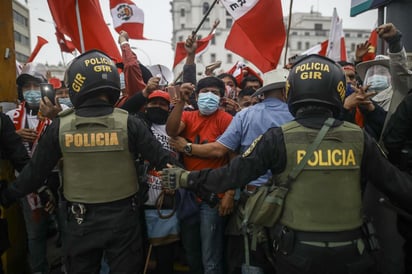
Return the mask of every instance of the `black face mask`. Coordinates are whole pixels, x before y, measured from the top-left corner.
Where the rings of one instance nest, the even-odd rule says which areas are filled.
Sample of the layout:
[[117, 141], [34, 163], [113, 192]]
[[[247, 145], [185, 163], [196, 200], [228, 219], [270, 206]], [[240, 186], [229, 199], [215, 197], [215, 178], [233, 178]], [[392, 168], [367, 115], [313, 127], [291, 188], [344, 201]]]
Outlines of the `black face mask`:
[[151, 108], [146, 108], [146, 116], [149, 121], [155, 124], [160, 124], [162, 125], [166, 123], [168, 116], [169, 112], [159, 107], [149, 107]]

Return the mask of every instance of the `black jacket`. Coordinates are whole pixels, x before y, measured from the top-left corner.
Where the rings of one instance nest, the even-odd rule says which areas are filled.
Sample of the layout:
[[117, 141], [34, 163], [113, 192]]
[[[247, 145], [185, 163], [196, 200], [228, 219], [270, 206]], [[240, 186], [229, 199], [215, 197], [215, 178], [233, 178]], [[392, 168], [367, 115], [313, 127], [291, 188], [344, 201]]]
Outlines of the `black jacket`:
[[9, 160], [13, 166], [17, 171], [21, 171], [26, 164], [30, 159], [27, 151], [23, 144], [20, 136], [15, 132], [15, 128], [12, 122], [8, 116], [3, 113], [0, 113], [1, 125], [0, 130], [0, 159]]

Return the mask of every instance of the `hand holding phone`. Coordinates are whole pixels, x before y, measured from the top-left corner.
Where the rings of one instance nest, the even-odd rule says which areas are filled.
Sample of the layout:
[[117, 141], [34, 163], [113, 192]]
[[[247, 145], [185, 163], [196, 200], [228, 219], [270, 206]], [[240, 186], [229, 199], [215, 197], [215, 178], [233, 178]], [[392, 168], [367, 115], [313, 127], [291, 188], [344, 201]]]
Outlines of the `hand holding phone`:
[[46, 96], [54, 106], [55, 104], [55, 91], [52, 84], [46, 83], [41, 83], [40, 86], [40, 90], [43, 102], [44, 102], [43, 98]]

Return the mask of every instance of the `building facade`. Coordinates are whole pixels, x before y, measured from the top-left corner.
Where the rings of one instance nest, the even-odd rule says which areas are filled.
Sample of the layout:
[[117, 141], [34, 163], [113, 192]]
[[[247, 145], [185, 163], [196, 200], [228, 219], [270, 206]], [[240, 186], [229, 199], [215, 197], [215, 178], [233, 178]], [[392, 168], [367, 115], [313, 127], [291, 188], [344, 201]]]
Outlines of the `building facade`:
[[[216, 4], [199, 30], [197, 34], [201, 37], [207, 36], [210, 32], [214, 23], [217, 19], [221, 21], [216, 30], [215, 37], [207, 51], [200, 56], [196, 61], [198, 68], [198, 74], [204, 73], [204, 67], [216, 61], [222, 61], [221, 67], [217, 72], [227, 71], [238, 61], [244, 62], [255, 69], [255, 67], [241, 57], [225, 49], [224, 45], [231, 28], [234, 19], [228, 14], [222, 5]], [[288, 57], [301, 53], [310, 48], [328, 39], [332, 16], [323, 16], [318, 12], [312, 11], [308, 13], [296, 13], [292, 14], [292, 19], [288, 47]], [[174, 0], [170, 2], [173, 22], [173, 31], [172, 46], [181, 41], [185, 41], [188, 36], [195, 30], [210, 7], [210, 1], [200, 0]], [[353, 61], [356, 45], [364, 42], [368, 39], [371, 30], [361, 29], [344, 29], [346, 46], [348, 54], [348, 61]], [[174, 69], [175, 76], [182, 70], [183, 62]], [[279, 59], [279, 66], [284, 66], [284, 52]], [[288, 26], [288, 17], [284, 17], [285, 26]]]
[[30, 37], [30, 15], [28, 7], [17, 0], [13, 0], [12, 4], [13, 12], [14, 37], [15, 43], [15, 49], [16, 59], [18, 62], [25, 63], [29, 57], [31, 52]]

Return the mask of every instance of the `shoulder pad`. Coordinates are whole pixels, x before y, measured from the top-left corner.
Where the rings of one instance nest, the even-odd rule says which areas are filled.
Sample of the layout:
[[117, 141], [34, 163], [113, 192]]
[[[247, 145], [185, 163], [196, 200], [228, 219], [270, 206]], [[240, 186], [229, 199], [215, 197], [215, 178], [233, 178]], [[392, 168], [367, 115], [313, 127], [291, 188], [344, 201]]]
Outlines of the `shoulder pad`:
[[69, 108], [67, 109], [62, 111], [58, 113], [59, 118], [60, 117], [63, 117], [68, 115], [74, 112], [74, 109], [73, 108]]

